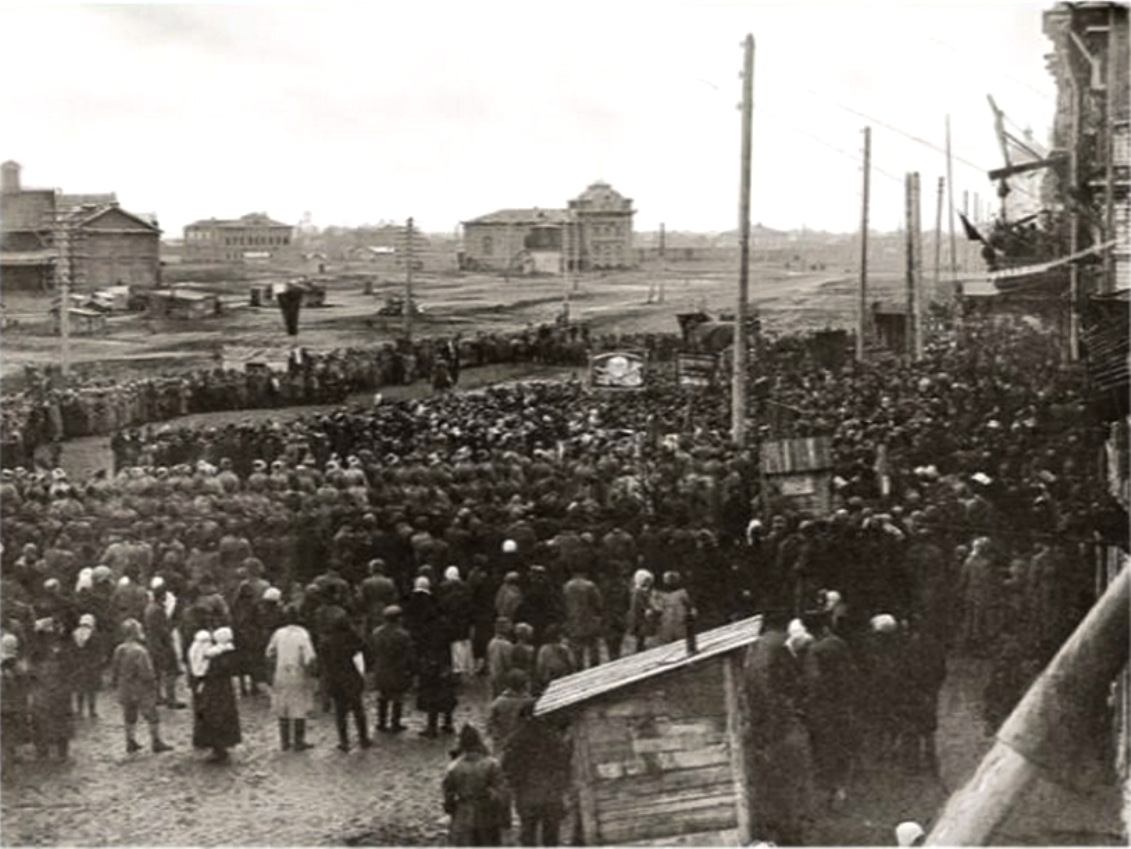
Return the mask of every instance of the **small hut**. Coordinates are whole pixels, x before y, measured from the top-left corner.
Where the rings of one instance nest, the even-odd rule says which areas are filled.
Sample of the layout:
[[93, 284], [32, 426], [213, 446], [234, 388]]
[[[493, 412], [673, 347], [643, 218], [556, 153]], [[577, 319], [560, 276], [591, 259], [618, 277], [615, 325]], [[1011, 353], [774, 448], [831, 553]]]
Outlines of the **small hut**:
[[762, 618], [757, 616], [698, 634], [694, 653], [684, 642], [669, 643], [552, 681], [534, 709], [536, 714], [568, 717], [574, 740], [573, 782], [578, 794], [581, 827], [584, 844], [744, 845], [751, 840], [742, 673], [744, 649], [758, 637]]

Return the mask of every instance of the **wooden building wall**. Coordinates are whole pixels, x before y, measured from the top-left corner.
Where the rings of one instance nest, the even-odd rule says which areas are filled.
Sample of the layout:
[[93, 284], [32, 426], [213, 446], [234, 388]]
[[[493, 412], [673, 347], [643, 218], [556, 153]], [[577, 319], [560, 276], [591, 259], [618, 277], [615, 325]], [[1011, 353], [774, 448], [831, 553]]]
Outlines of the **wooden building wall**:
[[655, 842], [670, 845], [674, 842], [715, 843], [722, 841], [733, 843], [737, 832], [745, 831], [745, 782], [741, 774], [744, 767], [733, 711], [737, 689], [725, 655], [615, 691], [584, 705], [576, 721], [575, 766], [583, 830], [587, 843], [616, 844]]

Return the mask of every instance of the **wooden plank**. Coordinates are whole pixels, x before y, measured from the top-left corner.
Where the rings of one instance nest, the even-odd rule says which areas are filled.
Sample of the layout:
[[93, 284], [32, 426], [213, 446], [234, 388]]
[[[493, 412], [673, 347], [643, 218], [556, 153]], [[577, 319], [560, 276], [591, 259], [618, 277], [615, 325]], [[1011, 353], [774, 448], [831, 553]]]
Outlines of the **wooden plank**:
[[589, 742], [587, 736], [587, 725], [590, 720], [586, 712], [573, 722], [574, 739], [574, 784], [577, 794], [581, 823], [583, 842], [589, 846], [603, 841], [598, 829], [597, 808], [594, 792], [595, 778], [590, 757]]
[[614, 799], [605, 800], [599, 806], [598, 817], [603, 822], [612, 820], [622, 815], [647, 816], [678, 810], [686, 810], [702, 807], [709, 803], [733, 803], [733, 784], [728, 780], [705, 786], [697, 786], [678, 791], [667, 791], [648, 794], [626, 794]]
[[675, 836], [735, 828], [736, 813], [732, 804], [716, 806], [664, 816], [654, 816], [646, 818], [628, 818], [602, 825], [602, 838], [604, 843], [621, 845], [625, 843], [664, 839]]
[[733, 655], [724, 659], [724, 687], [726, 698], [729, 740], [731, 755], [731, 772], [737, 818], [737, 827], [740, 846], [752, 843], [750, 801], [748, 795], [750, 784], [746, 754], [747, 738], [741, 670], [741, 659]]
[[660, 841], [654, 840], [649, 840], [620, 844], [628, 846], [694, 846], [698, 847], [715, 846], [734, 846], [743, 845], [739, 841], [736, 829], [722, 829], [724, 830], [705, 831], [686, 834], [667, 836]]
[[667, 790], [678, 790], [690, 787], [711, 785], [732, 780], [731, 765], [722, 765], [682, 770], [675, 770], [656, 776], [627, 777], [619, 780], [599, 782], [595, 789], [596, 799], [600, 802], [626, 794], [644, 794]]
[[630, 759], [624, 759], [605, 764], [598, 763], [592, 752], [587, 752], [591, 781], [612, 780], [628, 776], [655, 775], [673, 770], [720, 765], [730, 765], [730, 745], [724, 742], [719, 744], [691, 750], [637, 753]]

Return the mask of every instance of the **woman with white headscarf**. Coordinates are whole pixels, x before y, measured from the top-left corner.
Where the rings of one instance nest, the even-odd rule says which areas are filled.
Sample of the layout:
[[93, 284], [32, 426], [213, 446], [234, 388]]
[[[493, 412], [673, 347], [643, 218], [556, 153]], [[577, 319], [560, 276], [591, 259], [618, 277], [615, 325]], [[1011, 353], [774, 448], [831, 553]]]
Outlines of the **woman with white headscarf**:
[[230, 760], [228, 749], [242, 741], [238, 709], [232, 679], [239, 672], [232, 631], [227, 627], [220, 627], [212, 634], [213, 645], [209, 646], [201, 640], [195, 640], [190, 650], [190, 667], [194, 680], [194, 703], [193, 748], [213, 750], [209, 761], [223, 764]]
[[655, 633], [656, 612], [654, 601], [654, 577], [652, 572], [646, 569], [638, 569], [634, 574], [628, 614], [628, 626], [635, 639], [635, 649], [638, 653], [644, 649], [648, 638]]

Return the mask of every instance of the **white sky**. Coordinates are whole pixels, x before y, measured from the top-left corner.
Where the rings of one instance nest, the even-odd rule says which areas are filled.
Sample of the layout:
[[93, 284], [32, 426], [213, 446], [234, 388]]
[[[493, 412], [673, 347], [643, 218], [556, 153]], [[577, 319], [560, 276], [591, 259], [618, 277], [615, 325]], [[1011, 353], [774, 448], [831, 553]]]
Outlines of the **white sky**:
[[606, 2], [433, 2], [406, 0], [352, 5], [61, 5], [0, 3], [0, 157], [22, 163], [24, 185], [78, 192], [116, 191], [126, 209], [156, 212], [168, 237], [194, 219], [262, 211], [291, 224], [309, 210], [318, 226], [413, 217], [427, 231], [454, 231], [458, 222], [505, 207], [560, 207], [600, 177], [636, 202], [636, 229], [727, 230], [737, 226], [742, 40], [748, 31], [756, 37], [752, 218], [774, 228], [857, 229], [859, 221], [861, 129], [873, 125], [872, 225], [893, 230], [902, 218], [904, 172], [921, 172], [924, 228], [933, 227], [936, 182], [945, 172], [944, 154], [883, 126], [878, 121], [943, 147], [945, 115], [950, 114], [955, 155], [979, 167], [955, 162], [956, 204], [964, 188], [990, 202], [993, 190], [983, 171], [1001, 164], [986, 95], [991, 92], [1012, 121], [1046, 142], [1056, 93], [1042, 57], [1052, 48], [1041, 32], [1041, 12], [1053, 2], [902, 3]]

